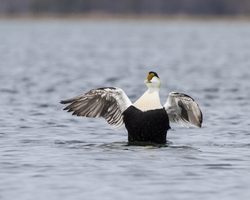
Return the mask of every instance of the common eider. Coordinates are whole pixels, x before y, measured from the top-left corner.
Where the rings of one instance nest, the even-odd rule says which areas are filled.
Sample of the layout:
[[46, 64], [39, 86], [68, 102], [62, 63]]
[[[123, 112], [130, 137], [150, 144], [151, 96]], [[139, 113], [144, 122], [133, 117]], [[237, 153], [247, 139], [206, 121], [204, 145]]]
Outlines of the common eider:
[[92, 118], [103, 117], [113, 128], [120, 129], [127, 129], [128, 133], [128, 142], [150, 142], [162, 144], [166, 143], [167, 132], [170, 128], [168, 121], [179, 124], [188, 128], [191, 124], [201, 128], [202, 120], [202, 113], [198, 105], [193, 98], [185, 94], [173, 92], [169, 93], [166, 103], [162, 106], [159, 96], [159, 90], [161, 86], [161, 82], [157, 73], [150, 71], [145, 81], [144, 82], [148, 88], [148, 89], [133, 105], [130, 100], [122, 89], [114, 87], [108, 87], [93, 89], [86, 93], [67, 100], [63, 100], [59, 103], [66, 104], [71, 104], [63, 109], [74, 113], [71, 115], [83, 116]]

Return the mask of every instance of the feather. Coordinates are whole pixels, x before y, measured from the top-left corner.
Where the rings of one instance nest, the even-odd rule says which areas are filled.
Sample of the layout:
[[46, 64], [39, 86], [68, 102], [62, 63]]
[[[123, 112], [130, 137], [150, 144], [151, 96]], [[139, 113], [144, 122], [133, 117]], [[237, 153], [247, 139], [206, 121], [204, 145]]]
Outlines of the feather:
[[179, 124], [188, 128], [191, 124], [197, 126], [197, 127], [201, 127], [203, 118], [202, 113], [198, 105], [195, 101], [194, 99], [187, 95], [182, 93], [180, 93], [170, 92], [167, 101], [164, 106], [164, 107], [168, 114], [169, 118], [171, 122]]
[[61, 101], [62, 104], [66, 104], [71, 103], [70, 105], [64, 108], [64, 110], [68, 110], [68, 112], [73, 112], [72, 116], [73, 115], [89, 117], [91, 118], [102, 117], [114, 128], [123, 128], [124, 123], [122, 114], [131, 104], [131, 102], [127, 96], [122, 89], [118, 88], [110, 87], [102, 88], [90, 90], [90, 91], [86, 93], [70, 99]]

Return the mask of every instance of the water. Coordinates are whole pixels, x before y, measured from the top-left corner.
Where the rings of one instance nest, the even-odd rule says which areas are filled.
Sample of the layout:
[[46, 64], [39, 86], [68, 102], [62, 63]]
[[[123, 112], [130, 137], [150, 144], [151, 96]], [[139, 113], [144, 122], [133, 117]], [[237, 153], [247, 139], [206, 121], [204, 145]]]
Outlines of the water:
[[[0, 199], [17, 199], [21, 200], [46, 199], [167, 199], [228, 199], [248, 199], [250, 194], [249, 186], [250, 182], [250, 139], [249, 121], [250, 105], [250, 26], [249, 22], [191, 22], [151, 21], [113, 21], [33, 20], [0, 20], [0, 96], [1, 101], [0, 112]], [[147, 89], [143, 82], [150, 70], [156, 71], [163, 82], [160, 92], [162, 103], [166, 101], [168, 93], [173, 91], [186, 93], [197, 101], [203, 113], [204, 119], [203, 127], [188, 129], [172, 124], [172, 129], [168, 133], [168, 145], [160, 147], [150, 145], [140, 146], [128, 145], [126, 132], [115, 131], [102, 119], [90, 119], [72, 116], [63, 110], [64, 106], [59, 104], [60, 99], [67, 99], [99, 87], [114, 86], [122, 88], [133, 102]]]

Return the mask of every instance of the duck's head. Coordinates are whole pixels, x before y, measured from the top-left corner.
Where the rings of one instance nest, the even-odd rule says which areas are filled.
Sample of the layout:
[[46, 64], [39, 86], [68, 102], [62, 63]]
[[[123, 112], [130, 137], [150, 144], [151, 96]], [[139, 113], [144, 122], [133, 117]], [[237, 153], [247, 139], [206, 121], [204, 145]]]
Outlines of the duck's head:
[[145, 81], [144, 82], [148, 88], [160, 88], [161, 86], [161, 82], [158, 75], [156, 75], [158, 74], [152, 71], [151, 70], [148, 74], [148, 75]]

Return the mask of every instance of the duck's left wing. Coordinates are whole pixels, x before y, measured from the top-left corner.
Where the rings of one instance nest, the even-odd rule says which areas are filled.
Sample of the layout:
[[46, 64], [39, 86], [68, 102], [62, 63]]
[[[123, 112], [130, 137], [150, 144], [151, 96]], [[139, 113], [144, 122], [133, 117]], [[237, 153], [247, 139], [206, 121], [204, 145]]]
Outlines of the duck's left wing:
[[195, 101], [194, 99], [187, 95], [182, 93], [170, 92], [167, 101], [164, 106], [164, 107], [168, 114], [169, 118], [170, 121], [179, 124], [188, 128], [193, 124], [194, 125], [198, 127], [201, 127], [203, 118], [202, 113], [198, 105]]
[[63, 100], [59, 103], [65, 104], [72, 103], [63, 110], [68, 110], [68, 112], [73, 112], [72, 116], [73, 115], [89, 117], [91, 118], [102, 117], [114, 128], [123, 128], [124, 126], [123, 117], [122, 113], [132, 104], [131, 102], [123, 90], [119, 88], [109, 87], [103, 88], [93, 89], [86, 93], [67, 100]]

